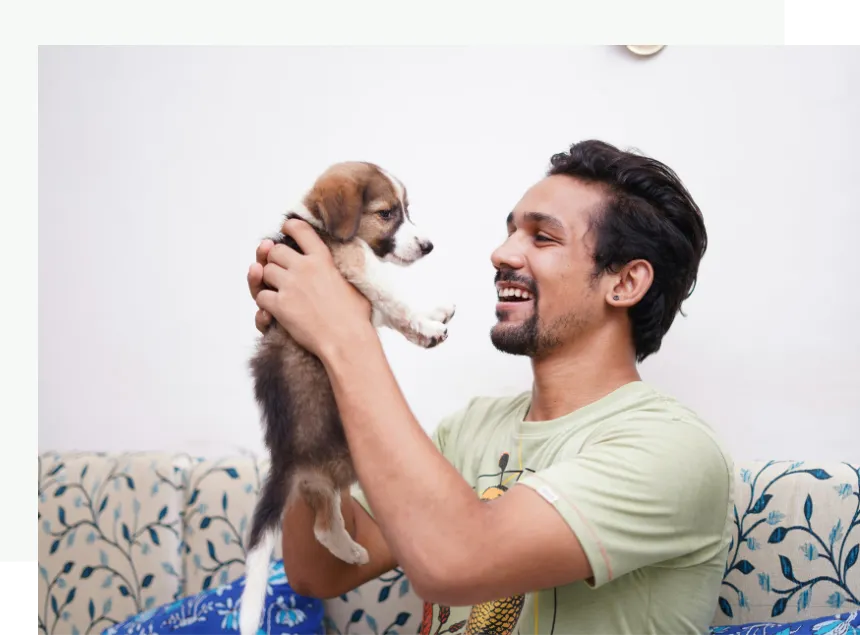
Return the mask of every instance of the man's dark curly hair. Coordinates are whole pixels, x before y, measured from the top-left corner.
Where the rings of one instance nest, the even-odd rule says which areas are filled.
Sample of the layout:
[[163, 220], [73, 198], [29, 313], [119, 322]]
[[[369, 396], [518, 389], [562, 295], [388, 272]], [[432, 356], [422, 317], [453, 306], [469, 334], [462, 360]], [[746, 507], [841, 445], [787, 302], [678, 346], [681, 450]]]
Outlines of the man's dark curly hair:
[[695, 286], [700, 262], [707, 248], [707, 236], [701, 212], [678, 176], [668, 167], [657, 160], [622, 150], [602, 141], [588, 140], [573, 144], [567, 152], [553, 155], [548, 175], [567, 175], [588, 183], [602, 184], [608, 193], [605, 208], [592, 216], [590, 229], [595, 235], [594, 247], [595, 279], [606, 271], [615, 272], [634, 259], [647, 259], [654, 271], [653, 282], [641, 301], [629, 309], [636, 359], [640, 362], [660, 349], [662, 340], [681, 308], [682, 302], [689, 297]]

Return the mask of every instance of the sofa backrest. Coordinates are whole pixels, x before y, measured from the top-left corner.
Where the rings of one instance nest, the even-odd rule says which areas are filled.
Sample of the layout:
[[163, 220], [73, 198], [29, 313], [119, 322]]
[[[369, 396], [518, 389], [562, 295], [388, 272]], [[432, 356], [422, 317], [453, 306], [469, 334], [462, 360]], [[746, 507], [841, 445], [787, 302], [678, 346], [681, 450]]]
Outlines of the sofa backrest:
[[719, 605], [715, 620], [715, 624], [734, 624], [758, 621], [793, 621], [834, 614], [860, 605], [860, 567], [857, 562], [860, 549], [860, 475], [858, 465], [838, 462], [816, 463], [797, 461], [740, 462], [736, 467], [733, 538], [729, 552]]
[[[98, 633], [115, 622], [170, 601], [237, 578], [243, 574], [247, 525], [268, 466], [265, 460], [243, 455], [201, 460], [184, 454], [141, 453], [111, 454], [90, 453], [44, 454], [39, 457], [39, 627], [45, 633]], [[857, 563], [860, 538], [860, 475], [856, 466], [842, 463], [812, 464], [784, 461], [739, 464], [736, 469], [734, 536], [727, 560], [725, 577], [713, 623], [720, 625], [773, 620], [786, 621], [832, 614], [847, 606], [857, 606], [860, 595], [860, 567]], [[394, 570], [346, 595], [325, 602], [327, 632], [417, 633], [423, 607], [401, 570]]]

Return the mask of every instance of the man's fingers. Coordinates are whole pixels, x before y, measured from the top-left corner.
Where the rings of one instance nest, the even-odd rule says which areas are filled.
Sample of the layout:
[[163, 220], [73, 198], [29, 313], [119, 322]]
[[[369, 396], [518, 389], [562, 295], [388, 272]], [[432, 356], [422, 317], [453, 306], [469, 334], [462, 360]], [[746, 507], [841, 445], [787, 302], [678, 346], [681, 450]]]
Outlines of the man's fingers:
[[284, 224], [282, 228], [283, 233], [292, 237], [296, 242], [304, 254], [323, 254], [330, 255], [330, 252], [317, 233], [309, 223], [300, 219], [293, 218], [287, 220]]
[[[270, 263], [263, 267], [263, 281], [270, 287], [276, 290], [281, 289], [285, 278], [288, 274], [287, 270], [275, 263]], [[265, 289], [257, 295], [264, 293]]]
[[258, 330], [262, 333], [264, 333], [271, 322], [271, 315], [266, 311], [262, 309], [258, 309], [255, 316], [255, 325]]
[[265, 264], [273, 263], [283, 268], [288, 269], [297, 264], [302, 255], [297, 251], [286, 245], [279, 244], [274, 246], [268, 253], [268, 262]]
[[257, 295], [262, 288], [263, 282], [263, 265], [259, 263], [255, 263], [250, 266], [247, 277], [249, 289], [252, 298], [256, 298]]
[[271, 240], [265, 238], [258, 246], [256, 250], [256, 262], [250, 266], [247, 276], [248, 285], [252, 298], [255, 298], [262, 288], [263, 282], [263, 268], [268, 262], [268, 256], [274, 244]]
[[272, 290], [264, 289], [257, 296], [255, 301], [258, 307], [269, 314], [273, 314], [273, 309], [277, 301], [277, 292]]
[[[277, 289], [277, 282], [279, 278], [278, 267], [269, 265], [269, 256], [275, 244], [271, 239], [264, 239], [258, 246], [256, 250], [256, 262], [250, 266], [247, 277], [249, 289], [253, 298], [259, 307], [255, 315], [255, 325], [258, 331], [264, 334], [272, 321], [271, 309], [277, 298], [277, 292], [264, 288], [264, 282]], [[270, 268], [266, 274], [266, 267]], [[265, 281], [268, 276], [269, 280]]]
[[269, 239], [264, 239], [258, 246], [256, 252], [256, 260], [261, 266], [266, 264], [268, 261], [268, 256], [269, 252], [274, 245], [273, 241]]

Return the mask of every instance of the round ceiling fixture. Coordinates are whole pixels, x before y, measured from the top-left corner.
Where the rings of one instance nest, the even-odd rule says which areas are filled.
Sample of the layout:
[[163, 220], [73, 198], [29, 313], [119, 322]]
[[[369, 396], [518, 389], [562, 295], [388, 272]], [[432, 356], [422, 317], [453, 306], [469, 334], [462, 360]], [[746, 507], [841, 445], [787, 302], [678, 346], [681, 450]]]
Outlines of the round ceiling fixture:
[[666, 45], [627, 45], [626, 48], [632, 52], [637, 55], [644, 56], [648, 56], [653, 55], [661, 50]]

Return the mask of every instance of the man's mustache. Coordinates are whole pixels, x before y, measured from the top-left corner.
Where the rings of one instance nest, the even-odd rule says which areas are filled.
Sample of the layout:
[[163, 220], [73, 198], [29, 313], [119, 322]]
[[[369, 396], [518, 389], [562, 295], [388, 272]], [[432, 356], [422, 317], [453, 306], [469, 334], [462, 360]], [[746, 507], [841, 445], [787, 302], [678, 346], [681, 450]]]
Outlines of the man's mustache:
[[521, 285], [529, 291], [533, 296], [537, 297], [537, 290], [536, 283], [531, 279], [516, 273], [512, 269], [496, 269], [495, 282], [507, 282]]

